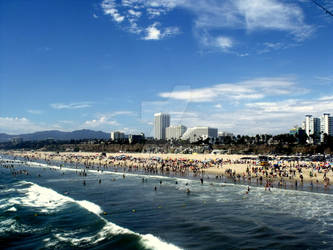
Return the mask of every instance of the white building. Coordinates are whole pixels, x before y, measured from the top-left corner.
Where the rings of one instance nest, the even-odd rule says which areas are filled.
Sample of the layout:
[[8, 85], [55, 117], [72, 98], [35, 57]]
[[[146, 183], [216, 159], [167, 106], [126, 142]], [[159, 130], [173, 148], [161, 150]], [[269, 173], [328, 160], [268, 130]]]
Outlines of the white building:
[[321, 118], [320, 122], [321, 128], [321, 141], [325, 140], [324, 139], [324, 134], [328, 135], [333, 136], [333, 117], [329, 116], [331, 115], [327, 113], [324, 113]]
[[235, 135], [233, 133], [225, 132], [218, 132], [218, 136], [221, 137], [227, 137], [228, 136], [232, 137]]
[[177, 125], [179, 126], [170, 126], [166, 128], [166, 139], [169, 140], [176, 139], [180, 139], [186, 131], [187, 128], [186, 127], [182, 125]]
[[186, 131], [182, 137], [183, 140], [190, 140], [190, 142], [195, 142], [200, 140], [204, 140], [208, 138], [213, 139], [217, 138], [218, 134], [218, 130], [217, 128], [203, 127], [194, 127], [186, 130]]
[[170, 116], [169, 114], [157, 113], [155, 114], [154, 115], [154, 138], [159, 140], [164, 139], [166, 139], [166, 128], [170, 126]]
[[305, 124], [305, 131], [308, 137], [309, 136], [310, 137], [308, 140], [309, 143], [313, 143], [314, 142], [311, 138], [312, 135], [316, 135], [319, 138], [321, 131], [321, 127], [320, 122], [321, 124], [321, 120], [320, 118], [316, 118], [311, 115], [306, 115]]
[[320, 119], [318, 118], [316, 118], [311, 115], [306, 115], [305, 124], [305, 131], [308, 136], [312, 135], [314, 134], [319, 135], [321, 130], [320, 121]]
[[118, 131], [115, 131], [111, 132], [111, 140], [114, 141], [118, 141], [124, 139], [125, 139], [125, 134], [122, 132]]

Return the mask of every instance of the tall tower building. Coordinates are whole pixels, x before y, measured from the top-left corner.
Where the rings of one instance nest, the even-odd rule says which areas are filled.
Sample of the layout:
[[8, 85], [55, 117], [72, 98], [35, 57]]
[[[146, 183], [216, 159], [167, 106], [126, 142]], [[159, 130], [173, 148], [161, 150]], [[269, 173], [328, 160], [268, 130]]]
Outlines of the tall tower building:
[[333, 117], [329, 116], [331, 115], [327, 113], [324, 113], [321, 118], [320, 125], [321, 123], [321, 141], [324, 141], [324, 136], [325, 134], [331, 136], [333, 136]]
[[333, 117], [330, 116], [330, 114], [326, 113], [325, 112], [321, 118], [321, 130], [322, 134], [332, 135], [333, 130], [332, 132], [333, 126], [332, 128], [333, 123], [333, 119], [332, 119]]
[[[321, 129], [321, 119], [319, 118], [312, 117], [312, 115], [306, 115], [305, 124], [305, 130], [306, 134], [310, 137], [314, 135], [318, 138], [320, 137]], [[309, 138], [308, 142], [312, 143], [316, 143], [318, 141], [313, 141], [312, 138]]]
[[306, 115], [305, 118], [305, 131], [308, 136], [310, 136], [311, 135], [313, 131], [313, 127], [311, 122], [312, 118], [312, 115]]
[[155, 114], [154, 115], [154, 138], [159, 140], [164, 139], [166, 139], [166, 128], [170, 126], [170, 116], [169, 114], [157, 113]]

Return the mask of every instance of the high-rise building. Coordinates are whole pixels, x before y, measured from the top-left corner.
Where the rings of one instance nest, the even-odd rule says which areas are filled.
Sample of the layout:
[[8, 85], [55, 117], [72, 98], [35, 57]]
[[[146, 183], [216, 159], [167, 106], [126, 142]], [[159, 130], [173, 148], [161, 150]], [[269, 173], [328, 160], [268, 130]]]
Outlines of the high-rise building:
[[324, 141], [324, 136], [325, 134], [331, 136], [333, 136], [333, 117], [329, 116], [331, 115], [327, 113], [324, 113], [321, 118], [320, 125], [321, 123], [321, 141]]
[[321, 128], [320, 123], [320, 119], [318, 118], [316, 118], [311, 115], [306, 115], [305, 124], [305, 130], [307, 135], [309, 136], [314, 134], [316, 135], [320, 135]]
[[117, 141], [125, 139], [125, 134], [123, 132], [117, 131], [112, 131], [111, 134], [111, 140], [113, 141]]
[[308, 141], [310, 143], [315, 143], [319, 141], [313, 141], [312, 137], [315, 136], [319, 139], [321, 132], [321, 127], [320, 122], [321, 124], [321, 120], [320, 118], [316, 118], [311, 115], [306, 115], [305, 124], [305, 132], [309, 138]]
[[186, 127], [182, 125], [177, 125], [179, 126], [170, 126], [166, 128], [166, 139], [169, 140], [176, 139], [180, 139], [185, 132], [187, 128]]
[[321, 130], [322, 134], [333, 135], [333, 117], [330, 116], [330, 114], [326, 113], [325, 112], [321, 118]]
[[166, 139], [166, 128], [170, 126], [170, 115], [168, 114], [161, 113], [157, 113], [155, 114], [154, 115], [154, 138], [159, 140], [164, 139]]
[[182, 137], [183, 140], [190, 140], [190, 142], [195, 142], [201, 140], [206, 140], [207, 138], [212, 139], [213, 139], [217, 138], [218, 134], [218, 130], [217, 128], [203, 127], [194, 127], [186, 130], [186, 131]]
[[311, 125], [312, 125], [311, 123], [312, 115], [306, 115], [305, 118], [305, 131], [308, 136], [312, 135], [311, 134], [312, 129], [313, 129]]

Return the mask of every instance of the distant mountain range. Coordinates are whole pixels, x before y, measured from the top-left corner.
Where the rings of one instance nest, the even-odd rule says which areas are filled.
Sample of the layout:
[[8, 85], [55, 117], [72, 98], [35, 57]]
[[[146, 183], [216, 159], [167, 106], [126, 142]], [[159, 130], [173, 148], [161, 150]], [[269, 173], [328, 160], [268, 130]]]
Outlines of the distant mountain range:
[[13, 140], [11, 139], [19, 138], [23, 140], [24, 141], [38, 141], [50, 139], [59, 140], [70, 140], [93, 139], [109, 139], [111, 134], [100, 131], [96, 131], [84, 129], [82, 130], [78, 130], [70, 132], [65, 132], [56, 130], [44, 131], [26, 134], [13, 135], [9, 135], [4, 133], [0, 133], [0, 142], [7, 142]]

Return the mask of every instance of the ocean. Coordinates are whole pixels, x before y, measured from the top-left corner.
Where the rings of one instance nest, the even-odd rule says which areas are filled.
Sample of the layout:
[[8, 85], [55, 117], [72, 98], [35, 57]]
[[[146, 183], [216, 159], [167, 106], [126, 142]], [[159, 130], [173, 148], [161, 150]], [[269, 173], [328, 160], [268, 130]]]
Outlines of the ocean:
[[273, 188], [270, 193], [260, 186], [250, 186], [250, 192], [246, 195], [247, 185], [222, 182], [213, 178], [205, 180], [203, 186], [199, 179], [170, 176], [147, 175], [141, 172], [123, 173], [121, 169], [107, 171], [87, 170], [87, 176], [80, 174], [82, 166], [64, 165], [60, 170], [59, 163], [31, 162], [16, 162], [13, 168], [0, 167], [0, 245], [2, 249], [41, 249], [50, 248], [73, 249], [79, 248], [98, 249], [333, 249], [333, 192], [316, 192], [308, 190], [297, 190]]

